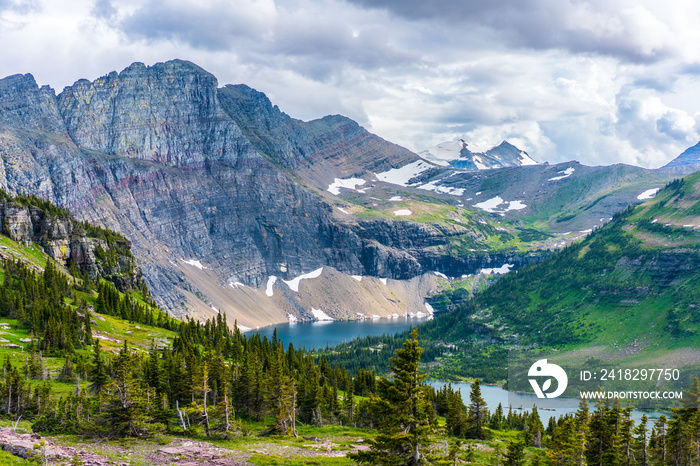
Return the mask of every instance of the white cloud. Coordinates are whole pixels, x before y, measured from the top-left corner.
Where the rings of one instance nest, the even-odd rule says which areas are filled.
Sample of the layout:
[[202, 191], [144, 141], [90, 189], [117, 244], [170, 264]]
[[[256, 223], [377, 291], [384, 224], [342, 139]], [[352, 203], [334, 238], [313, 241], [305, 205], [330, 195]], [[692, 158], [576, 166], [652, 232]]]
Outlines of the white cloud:
[[489, 2], [471, 0], [249, 0], [198, 2], [191, 0], [72, 0], [40, 3], [17, 0], [0, 0], [0, 41], [14, 46], [0, 49], [0, 76], [31, 72], [39, 83], [53, 85], [57, 92], [80, 78], [93, 79], [138, 61], [149, 64], [174, 58], [190, 60], [216, 75], [220, 84], [245, 83], [267, 94], [276, 105], [295, 118], [310, 119], [337, 113], [347, 115], [386, 139], [418, 151], [444, 141], [465, 138], [473, 150], [484, 150], [507, 139], [539, 161], [555, 162], [573, 159], [592, 164], [623, 162], [659, 167], [699, 139], [700, 96], [696, 91], [700, 74], [700, 27], [700, 5], [691, 0], [651, 1], [496, 0]]

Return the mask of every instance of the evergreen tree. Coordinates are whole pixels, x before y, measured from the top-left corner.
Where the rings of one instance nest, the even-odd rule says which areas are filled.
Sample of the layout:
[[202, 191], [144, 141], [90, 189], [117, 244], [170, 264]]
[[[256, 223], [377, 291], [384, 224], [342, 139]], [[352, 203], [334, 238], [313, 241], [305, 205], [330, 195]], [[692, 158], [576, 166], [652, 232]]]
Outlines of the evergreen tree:
[[377, 394], [370, 397], [370, 411], [375, 415], [379, 433], [374, 440], [368, 441], [371, 450], [348, 455], [360, 463], [376, 465], [417, 465], [426, 463], [425, 450], [435, 426], [435, 416], [432, 406], [428, 402], [428, 388], [424, 384], [425, 376], [419, 371], [418, 367], [423, 349], [418, 346], [418, 335], [414, 328], [410, 338], [405, 341], [402, 348], [396, 350], [389, 367], [393, 376], [393, 381], [382, 377], [377, 384]]
[[107, 385], [109, 380], [102, 354], [99, 340], [96, 339], [93, 348], [93, 365], [90, 370], [89, 378], [90, 382], [89, 389], [92, 394], [100, 394]]
[[466, 434], [467, 438], [482, 439], [485, 437], [484, 426], [488, 415], [486, 403], [481, 394], [480, 385], [480, 380], [476, 379], [471, 385], [470, 398], [470, 403], [468, 409], [468, 417], [467, 421], [468, 425]]
[[85, 305], [84, 314], [85, 318], [84, 325], [84, 341], [85, 345], [93, 345], [92, 326], [92, 322], [91, 324], [92, 315]]
[[273, 343], [275, 354], [272, 358], [267, 382], [266, 399], [269, 414], [276, 418], [275, 430], [284, 435], [290, 432], [297, 437], [295, 412], [296, 406], [296, 392], [293, 378], [289, 376], [282, 345], [274, 342], [278, 341], [275, 334], [273, 339]]
[[520, 441], [516, 442], [510, 441], [503, 459], [501, 463], [505, 466], [525, 466], [525, 443]]
[[646, 414], [642, 414], [640, 423], [634, 430], [634, 439], [632, 449], [633, 464], [641, 466], [648, 466], [649, 462], [647, 447], [648, 443], [648, 432], [647, 425], [648, 419]]
[[102, 428], [120, 437], [129, 436], [138, 437], [150, 434], [154, 426], [150, 425], [146, 410], [151, 407], [145, 401], [138, 379], [134, 378], [135, 361], [125, 341], [123, 346], [114, 362], [114, 379], [110, 386], [109, 394], [102, 420]]
[[651, 433], [649, 447], [651, 461], [652, 459], [652, 464], [665, 465], [667, 458], [667, 425], [666, 423], [667, 419], [665, 415], [661, 415], [657, 421], [655, 422]]
[[583, 459], [583, 433], [579, 431], [577, 421], [573, 418], [564, 418], [561, 424], [554, 431], [546, 452], [546, 455], [552, 466], [579, 466], [587, 464]]
[[528, 416], [526, 426], [526, 431], [527, 444], [534, 447], [538, 448], [542, 448], [542, 441], [544, 428], [538, 413], [536, 405], [533, 405], [533, 409], [532, 413]]
[[446, 419], [446, 430], [452, 435], [460, 437], [464, 436], [467, 430], [467, 421], [466, 408], [462, 400], [460, 391], [454, 391], [450, 385], [445, 388], [446, 406], [446, 411], [445, 415]]

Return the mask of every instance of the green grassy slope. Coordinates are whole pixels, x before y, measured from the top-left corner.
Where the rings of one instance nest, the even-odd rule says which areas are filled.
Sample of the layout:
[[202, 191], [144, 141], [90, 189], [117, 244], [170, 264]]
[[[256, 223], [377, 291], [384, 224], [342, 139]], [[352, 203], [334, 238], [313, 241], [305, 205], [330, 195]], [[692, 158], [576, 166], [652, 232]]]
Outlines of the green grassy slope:
[[[470, 299], [470, 290], [461, 293], [454, 287], [432, 298], [439, 308], [457, 310], [439, 316], [418, 328], [421, 338], [427, 339], [425, 358], [434, 377], [480, 377], [492, 382], [505, 379], [508, 350], [516, 348], [550, 348], [562, 353], [581, 354], [588, 358], [615, 360], [623, 358], [637, 365], [660, 361], [672, 362], [679, 367], [694, 368], [700, 366], [700, 185], [700, 172], [669, 184], [653, 199], [616, 215], [613, 221], [589, 235], [585, 239], [554, 254], [545, 261], [508, 274]], [[353, 358], [360, 359], [359, 342], [350, 350]]]

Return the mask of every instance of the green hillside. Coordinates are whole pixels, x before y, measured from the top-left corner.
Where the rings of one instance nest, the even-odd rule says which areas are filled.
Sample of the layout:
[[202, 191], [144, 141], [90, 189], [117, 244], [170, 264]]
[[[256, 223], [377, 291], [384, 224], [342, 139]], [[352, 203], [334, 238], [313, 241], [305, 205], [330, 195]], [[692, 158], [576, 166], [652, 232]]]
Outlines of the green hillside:
[[[700, 245], [700, 173], [670, 183], [652, 200], [615, 215], [614, 219], [582, 240], [559, 251], [541, 263], [531, 265], [501, 278], [493, 285], [480, 290], [471, 298], [471, 291], [453, 287], [431, 298], [436, 308], [455, 311], [442, 314], [419, 328], [420, 335], [430, 340], [425, 353], [431, 375], [437, 378], [479, 377], [492, 382], [506, 379], [508, 351], [512, 349], [553, 349], [560, 353], [570, 353], [572, 358], [600, 359], [608, 361], [623, 358], [631, 364], [639, 365], [662, 360], [689, 369], [700, 367]], [[362, 349], [363, 342], [350, 343], [332, 357], [339, 362], [366, 361], [381, 368], [381, 360], [403, 336], [385, 340], [375, 339], [370, 344], [383, 350], [370, 353]]]

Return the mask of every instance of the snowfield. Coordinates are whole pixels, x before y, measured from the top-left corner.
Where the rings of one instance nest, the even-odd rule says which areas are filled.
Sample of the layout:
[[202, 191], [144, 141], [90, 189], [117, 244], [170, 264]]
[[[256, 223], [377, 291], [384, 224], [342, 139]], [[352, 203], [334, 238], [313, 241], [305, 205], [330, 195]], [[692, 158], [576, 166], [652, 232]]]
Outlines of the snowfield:
[[444, 194], [452, 195], [457, 196], [463, 196], [465, 189], [461, 188], [457, 188], [444, 186], [437, 186], [438, 181], [431, 181], [431, 182], [418, 186], [418, 189], [433, 191]]
[[395, 216], [408, 216], [412, 215], [412, 212], [409, 210], [405, 209], [401, 209], [393, 212]]
[[519, 155], [520, 155], [520, 161], [521, 165], [525, 166], [530, 165], [537, 165], [538, 163], [529, 156], [526, 152], [522, 151], [521, 151]]
[[327, 191], [328, 191], [335, 195], [339, 195], [341, 189], [357, 190], [357, 186], [361, 186], [365, 184], [366, 181], [364, 179], [354, 178], [343, 179], [335, 178], [333, 183], [328, 187]]
[[513, 210], [520, 210], [524, 209], [528, 206], [519, 200], [511, 201], [504, 201], [499, 195], [486, 201], [480, 203], [474, 204], [474, 206], [490, 213], [497, 213], [503, 215], [505, 212]]
[[487, 274], [505, 274], [509, 272], [510, 270], [514, 265], [512, 264], [505, 264], [498, 268], [489, 268], [481, 269], [480, 273]]
[[556, 181], [570, 177], [573, 173], [574, 173], [575, 169], [570, 167], [563, 171], [558, 172], [561, 176], [554, 177], [549, 179], [548, 181]]
[[466, 143], [462, 140], [457, 141], [452, 141], [444, 142], [420, 152], [418, 155], [436, 164], [443, 166], [449, 166], [449, 161], [458, 160], [461, 154], [461, 150], [466, 147]]
[[267, 281], [265, 294], [269, 297], [273, 297], [273, 287], [276, 281], [277, 281], [277, 277], [275, 276], [270, 276]]
[[326, 314], [326, 313], [319, 309], [313, 309], [312, 307], [311, 311], [315, 318], [319, 321], [333, 321], [334, 319]]
[[656, 194], [663, 188], [654, 188], [645, 191], [638, 195], [637, 198], [639, 200], [646, 200], [651, 199], [656, 196]]
[[295, 292], [299, 292], [299, 285], [301, 280], [307, 279], [318, 278], [321, 274], [323, 270], [323, 267], [306, 274], [301, 275], [289, 281], [281, 280], [290, 287], [289, 288]]
[[375, 174], [378, 180], [388, 183], [398, 185], [405, 187], [409, 186], [408, 182], [415, 177], [424, 172], [434, 167], [433, 164], [420, 160], [399, 168], [387, 170], [388, 171]]
[[199, 260], [196, 260], [192, 259], [188, 260], [180, 259], [186, 264], [194, 266], [200, 269], [201, 270], [206, 269]]

